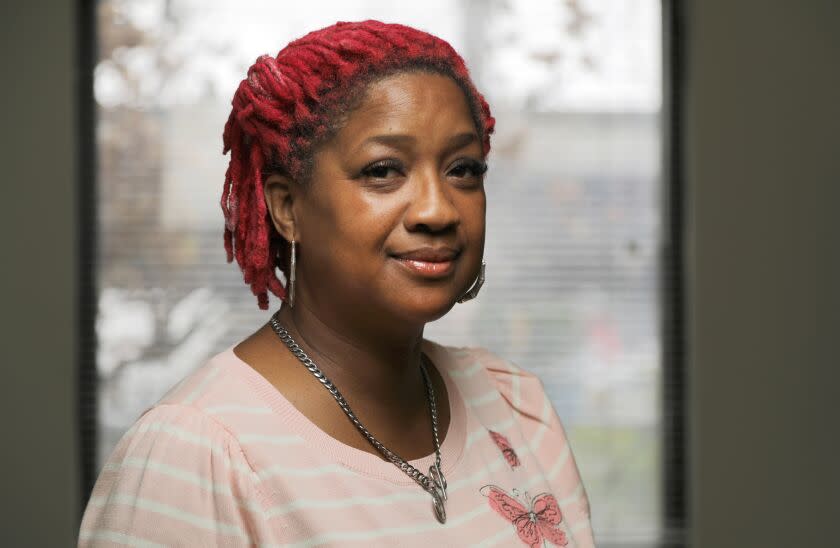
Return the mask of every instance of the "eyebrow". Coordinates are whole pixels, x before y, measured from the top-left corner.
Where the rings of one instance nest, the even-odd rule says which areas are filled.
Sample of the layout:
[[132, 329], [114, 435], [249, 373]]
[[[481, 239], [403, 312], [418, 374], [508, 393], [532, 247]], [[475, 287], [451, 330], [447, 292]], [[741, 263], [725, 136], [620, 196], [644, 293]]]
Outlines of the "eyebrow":
[[[400, 148], [415, 144], [417, 140], [414, 136], [403, 134], [388, 134], [386, 135], [376, 135], [368, 138], [363, 141], [359, 148], [370, 143], [380, 144], [394, 148]], [[447, 151], [457, 150], [466, 146], [478, 140], [478, 135], [474, 132], [464, 132], [455, 135], [449, 139], [446, 148]]]

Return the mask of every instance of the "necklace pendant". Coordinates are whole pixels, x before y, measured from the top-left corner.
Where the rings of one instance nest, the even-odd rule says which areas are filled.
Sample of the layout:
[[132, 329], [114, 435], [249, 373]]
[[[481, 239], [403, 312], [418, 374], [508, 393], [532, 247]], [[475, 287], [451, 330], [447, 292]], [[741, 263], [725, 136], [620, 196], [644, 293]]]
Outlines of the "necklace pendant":
[[434, 489], [431, 493], [433, 500], [433, 507], [436, 519], [443, 525], [446, 521], [446, 512], [443, 499], [441, 497], [438, 490]]
[[432, 481], [435, 487], [439, 492], [440, 496], [444, 501], [447, 500], [447, 491], [446, 493], [447, 486], [445, 478], [437, 463], [430, 466], [428, 475]]
[[442, 524], [446, 522], [446, 514], [444, 501], [447, 501], [446, 485], [446, 481], [438, 465], [435, 463], [429, 467], [429, 471], [428, 476], [431, 481], [430, 489], [429, 490], [432, 496], [435, 515], [438, 521]]

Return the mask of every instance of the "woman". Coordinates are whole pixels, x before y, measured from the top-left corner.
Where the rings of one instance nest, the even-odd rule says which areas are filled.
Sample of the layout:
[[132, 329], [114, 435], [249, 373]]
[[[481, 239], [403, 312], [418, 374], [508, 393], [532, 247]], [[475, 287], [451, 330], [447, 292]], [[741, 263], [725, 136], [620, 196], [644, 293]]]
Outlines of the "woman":
[[483, 183], [494, 120], [457, 53], [441, 39], [405, 26], [369, 21], [333, 25], [292, 42], [275, 57], [260, 56], [238, 88], [224, 133], [225, 152], [232, 152], [222, 199], [228, 260], [236, 259], [261, 308], [268, 308], [268, 290], [285, 301], [270, 322], [240, 343], [215, 356], [144, 413], [120, 441], [98, 479], [81, 525], [80, 545], [155, 543], [190, 545], [335, 545], [466, 546], [471, 544], [593, 546], [587, 498], [561, 424], [537, 377], [483, 349], [444, 347], [423, 338], [424, 325], [444, 315], [457, 303], [476, 297], [484, 279], [485, 195]]

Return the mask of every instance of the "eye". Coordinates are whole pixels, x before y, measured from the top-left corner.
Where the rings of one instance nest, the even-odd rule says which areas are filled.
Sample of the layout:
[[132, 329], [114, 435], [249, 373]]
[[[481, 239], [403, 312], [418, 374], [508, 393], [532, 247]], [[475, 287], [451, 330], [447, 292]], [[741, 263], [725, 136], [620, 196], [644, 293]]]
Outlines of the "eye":
[[458, 178], [478, 178], [484, 175], [487, 170], [487, 164], [484, 162], [471, 159], [459, 159], [453, 166], [448, 173], [448, 175]]
[[362, 169], [361, 174], [362, 176], [375, 179], [387, 179], [403, 175], [403, 168], [402, 163], [394, 159], [385, 159], [374, 162]]

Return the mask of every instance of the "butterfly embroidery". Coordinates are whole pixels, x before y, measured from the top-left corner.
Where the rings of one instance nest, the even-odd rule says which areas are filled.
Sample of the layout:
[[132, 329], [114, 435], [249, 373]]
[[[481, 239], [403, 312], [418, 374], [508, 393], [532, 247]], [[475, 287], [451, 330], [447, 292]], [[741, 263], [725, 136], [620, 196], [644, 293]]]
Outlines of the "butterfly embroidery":
[[[520, 539], [531, 548], [537, 548], [545, 545], [546, 540], [558, 546], [566, 546], [568, 542], [565, 532], [558, 527], [563, 519], [562, 513], [554, 496], [548, 493], [542, 493], [531, 499], [528, 507], [522, 504], [518, 500], [495, 485], [486, 485], [479, 490], [484, 496], [488, 497], [489, 504], [493, 510], [512, 523]], [[518, 496], [517, 490], [513, 489], [513, 494]], [[527, 501], [528, 496], [526, 492], [524, 496]]]
[[501, 451], [506, 460], [513, 469], [521, 464], [517, 455], [507, 438], [503, 435], [492, 430], [488, 430], [491, 437], [497, 446]]

